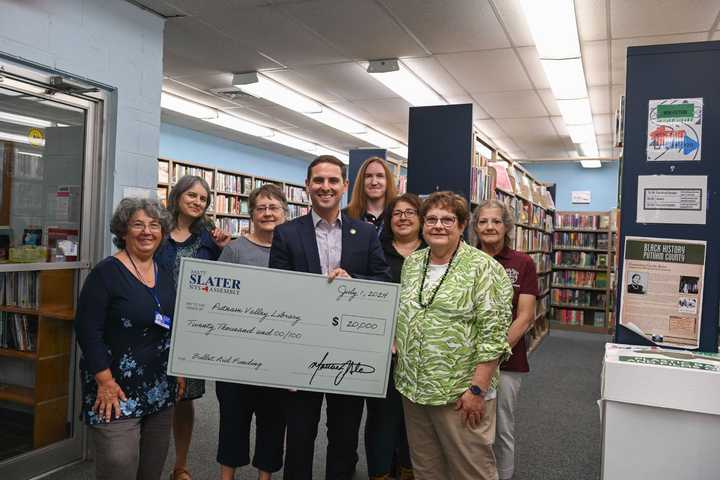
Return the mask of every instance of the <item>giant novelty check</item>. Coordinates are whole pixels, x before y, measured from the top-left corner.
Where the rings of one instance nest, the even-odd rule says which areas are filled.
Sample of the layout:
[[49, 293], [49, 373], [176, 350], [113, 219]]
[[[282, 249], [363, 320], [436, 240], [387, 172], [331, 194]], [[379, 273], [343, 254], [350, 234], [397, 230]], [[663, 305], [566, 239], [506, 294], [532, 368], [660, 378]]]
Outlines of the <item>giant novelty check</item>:
[[359, 279], [336, 279], [329, 284], [326, 276], [186, 258], [182, 258], [180, 266], [168, 375], [354, 395], [382, 397], [386, 392], [400, 285]]

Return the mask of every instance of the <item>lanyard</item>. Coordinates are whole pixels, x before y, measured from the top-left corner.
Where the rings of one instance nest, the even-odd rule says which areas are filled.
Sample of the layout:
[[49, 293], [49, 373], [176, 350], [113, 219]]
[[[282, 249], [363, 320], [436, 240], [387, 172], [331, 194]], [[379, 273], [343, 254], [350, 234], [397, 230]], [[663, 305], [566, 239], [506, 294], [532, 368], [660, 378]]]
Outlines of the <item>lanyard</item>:
[[162, 308], [159, 298], [157, 294], [157, 288], [159, 280], [158, 275], [158, 271], [157, 262], [153, 261], [154, 272], [155, 276], [155, 283], [152, 288], [147, 285], [144, 278], [139, 270], [136, 265], [130, 254], [126, 250], [126, 253], [132, 264], [136, 272], [142, 281], [143, 285], [150, 294], [154, 300], [156, 304], [158, 309], [158, 314]]

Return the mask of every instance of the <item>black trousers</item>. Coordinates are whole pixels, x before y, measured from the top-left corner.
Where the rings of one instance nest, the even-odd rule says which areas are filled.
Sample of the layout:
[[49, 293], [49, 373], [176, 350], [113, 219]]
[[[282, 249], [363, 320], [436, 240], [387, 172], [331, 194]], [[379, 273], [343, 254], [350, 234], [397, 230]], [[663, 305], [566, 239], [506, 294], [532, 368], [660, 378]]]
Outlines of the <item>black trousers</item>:
[[252, 462], [253, 466], [266, 472], [276, 472], [283, 467], [283, 450], [285, 431], [285, 400], [288, 394], [287, 390], [258, 386], [221, 382], [217, 381], [216, 386], [216, 394], [219, 403], [220, 421], [217, 460], [221, 465], [237, 468], [249, 464], [250, 438], [250, 427], [253, 413], [256, 419], [255, 453]]
[[348, 480], [352, 479], [358, 459], [357, 450], [359, 429], [363, 411], [364, 397], [300, 391], [288, 394], [286, 398], [287, 411], [286, 409], [287, 429], [284, 480], [313, 480], [313, 464], [315, 440], [317, 435], [323, 398], [325, 396], [327, 407], [327, 433], [328, 439], [325, 480]]

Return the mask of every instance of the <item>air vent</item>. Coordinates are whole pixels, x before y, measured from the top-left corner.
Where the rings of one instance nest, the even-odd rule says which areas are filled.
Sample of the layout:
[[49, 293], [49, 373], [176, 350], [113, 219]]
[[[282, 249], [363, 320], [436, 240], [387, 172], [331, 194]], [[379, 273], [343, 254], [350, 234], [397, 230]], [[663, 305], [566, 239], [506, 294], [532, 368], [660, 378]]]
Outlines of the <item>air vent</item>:
[[212, 89], [209, 91], [219, 96], [232, 100], [238, 100], [256, 98], [251, 95], [235, 87], [226, 87], [222, 88], [218, 88]]

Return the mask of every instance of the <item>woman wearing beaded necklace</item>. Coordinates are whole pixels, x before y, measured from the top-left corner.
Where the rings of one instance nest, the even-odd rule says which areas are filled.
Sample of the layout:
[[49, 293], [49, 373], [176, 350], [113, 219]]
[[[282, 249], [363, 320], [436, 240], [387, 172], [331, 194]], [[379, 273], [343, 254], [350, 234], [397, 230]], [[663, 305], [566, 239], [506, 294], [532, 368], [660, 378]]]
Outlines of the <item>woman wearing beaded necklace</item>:
[[453, 192], [435, 192], [426, 199], [422, 206], [423, 236], [429, 247], [415, 252], [406, 259], [402, 270], [400, 303], [396, 332], [397, 362], [395, 373], [396, 388], [402, 396], [414, 475], [417, 480], [442, 478], [496, 480], [497, 472], [492, 448], [495, 432], [495, 395], [498, 362], [509, 356], [510, 348], [506, 338], [511, 319], [513, 289], [504, 268], [491, 257], [464, 242], [461, 237], [470, 217], [466, 200]]

